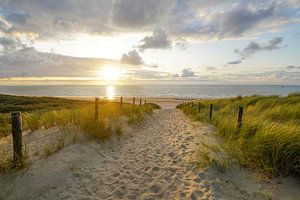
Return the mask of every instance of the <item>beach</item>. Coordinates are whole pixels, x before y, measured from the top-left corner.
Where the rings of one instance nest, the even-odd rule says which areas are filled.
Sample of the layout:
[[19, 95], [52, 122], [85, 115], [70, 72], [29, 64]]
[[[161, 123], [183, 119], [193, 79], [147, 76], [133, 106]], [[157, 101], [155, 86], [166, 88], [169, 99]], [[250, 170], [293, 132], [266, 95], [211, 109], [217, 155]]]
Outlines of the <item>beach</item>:
[[[101, 144], [84, 138], [46, 157], [35, 160], [27, 169], [6, 173], [0, 173], [0, 199], [7, 199], [255, 199], [296, 199], [300, 195], [299, 191], [300, 183], [298, 178], [290, 176], [290, 177], [270, 179], [259, 173], [240, 167], [235, 164], [227, 166], [222, 162], [229, 159], [221, 147], [224, 141], [216, 133], [215, 128], [211, 125], [193, 121], [186, 116], [179, 110], [175, 108], [179, 100], [148, 99], [149, 101], [159, 104], [162, 108], [147, 116], [140, 126], [123, 125], [124, 135], [120, 138], [114, 138]], [[203, 155], [201, 151], [212, 157], [216, 158], [216, 162], [206, 166], [199, 166], [199, 156]], [[40, 130], [39, 134], [44, 134]]]

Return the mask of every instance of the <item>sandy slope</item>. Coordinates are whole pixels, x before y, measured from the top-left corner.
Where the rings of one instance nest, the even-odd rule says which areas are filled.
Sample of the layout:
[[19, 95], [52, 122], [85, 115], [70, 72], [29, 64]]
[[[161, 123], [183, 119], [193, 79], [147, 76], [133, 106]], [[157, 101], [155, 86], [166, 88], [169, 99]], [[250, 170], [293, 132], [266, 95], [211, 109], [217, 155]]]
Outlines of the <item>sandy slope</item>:
[[[7, 199], [255, 199], [261, 199], [271, 196], [277, 185], [272, 182], [263, 182], [254, 180], [255, 174], [233, 167], [225, 171], [214, 165], [204, 169], [195, 169], [195, 163], [197, 152], [197, 147], [202, 143], [213, 146], [220, 142], [209, 126], [198, 123], [192, 122], [178, 110], [170, 109], [162, 109], [149, 116], [141, 127], [132, 129], [128, 127], [124, 130], [126, 135], [120, 140], [114, 140], [103, 144], [99, 144], [88, 141], [78, 144], [74, 144], [45, 159], [39, 160], [33, 163], [29, 170], [11, 174], [0, 174], [0, 198]], [[291, 185], [296, 188], [292, 191], [295, 198], [300, 194], [297, 190], [298, 185]], [[293, 199], [292, 195], [285, 199]]]

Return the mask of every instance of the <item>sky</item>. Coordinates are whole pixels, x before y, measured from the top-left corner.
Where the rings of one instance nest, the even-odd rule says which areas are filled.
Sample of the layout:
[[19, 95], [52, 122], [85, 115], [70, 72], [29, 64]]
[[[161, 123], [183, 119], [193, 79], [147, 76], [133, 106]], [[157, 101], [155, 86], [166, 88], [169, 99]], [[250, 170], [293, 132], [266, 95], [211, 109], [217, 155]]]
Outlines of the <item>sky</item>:
[[120, 84], [141, 82], [152, 83], [174, 82], [178, 83], [241, 84], [300, 84], [300, 0], [83, 0], [0, 0], [0, 84], [72, 84], [100, 84], [108, 82], [112, 82]]

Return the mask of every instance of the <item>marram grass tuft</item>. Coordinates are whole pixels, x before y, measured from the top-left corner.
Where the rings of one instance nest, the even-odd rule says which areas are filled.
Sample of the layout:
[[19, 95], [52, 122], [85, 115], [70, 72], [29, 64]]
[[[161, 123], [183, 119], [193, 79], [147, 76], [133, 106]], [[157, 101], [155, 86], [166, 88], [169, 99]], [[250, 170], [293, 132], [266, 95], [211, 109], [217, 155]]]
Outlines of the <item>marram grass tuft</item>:
[[[273, 96], [260, 96], [240, 97], [221, 99], [194, 101], [192, 105], [182, 104], [178, 106], [184, 113], [196, 120], [209, 122], [215, 124], [219, 134], [225, 137], [227, 142], [227, 150], [237, 158], [242, 165], [257, 169], [269, 175], [287, 175], [293, 173], [300, 174], [300, 93], [294, 93], [285, 97]], [[244, 112], [241, 130], [237, 130], [237, 112], [239, 106], [244, 106]], [[209, 119], [209, 105], [213, 103], [213, 110], [212, 119]], [[200, 113], [198, 103], [200, 103]]]

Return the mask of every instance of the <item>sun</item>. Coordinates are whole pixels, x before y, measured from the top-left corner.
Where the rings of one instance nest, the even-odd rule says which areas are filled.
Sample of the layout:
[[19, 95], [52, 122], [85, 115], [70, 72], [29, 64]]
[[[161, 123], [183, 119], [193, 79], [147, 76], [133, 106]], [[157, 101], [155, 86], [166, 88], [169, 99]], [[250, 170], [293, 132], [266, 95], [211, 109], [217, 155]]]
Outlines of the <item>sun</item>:
[[104, 80], [108, 81], [119, 80], [121, 76], [121, 72], [120, 69], [117, 68], [113, 66], [104, 66], [101, 70], [97, 72], [98, 77]]

